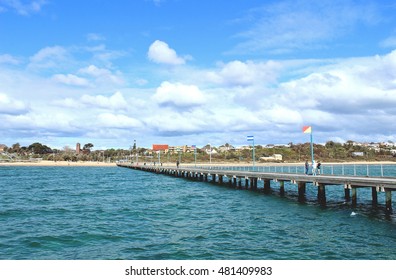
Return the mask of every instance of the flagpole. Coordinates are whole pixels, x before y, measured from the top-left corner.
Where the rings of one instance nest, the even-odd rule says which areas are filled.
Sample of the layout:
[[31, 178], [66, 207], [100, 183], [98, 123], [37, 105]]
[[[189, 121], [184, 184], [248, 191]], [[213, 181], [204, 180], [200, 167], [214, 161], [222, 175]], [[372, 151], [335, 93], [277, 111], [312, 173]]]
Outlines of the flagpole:
[[252, 153], [253, 161], [253, 166], [255, 166], [255, 150], [254, 141], [254, 137], [253, 140], [253, 149]]
[[313, 142], [313, 138], [312, 131], [311, 131], [310, 135], [310, 139], [311, 155], [311, 160], [313, 164], [314, 161], [314, 157]]
[[194, 148], [194, 156], [195, 168], [196, 166], [196, 145]]
[[254, 136], [247, 136], [247, 141], [252, 141], [252, 145], [253, 145], [252, 150], [252, 154], [253, 168], [255, 165], [255, 156], [254, 141]]
[[312, 127], [310, 126], [304, 126], [303, 129], [303, 133], [307, 133], [308, 134], [309, 132], [310, 136], [310, 143], [311, 155], [311, 159], [313, 165], [314, 159], [314, 155], [313, 142], [313, 138]]

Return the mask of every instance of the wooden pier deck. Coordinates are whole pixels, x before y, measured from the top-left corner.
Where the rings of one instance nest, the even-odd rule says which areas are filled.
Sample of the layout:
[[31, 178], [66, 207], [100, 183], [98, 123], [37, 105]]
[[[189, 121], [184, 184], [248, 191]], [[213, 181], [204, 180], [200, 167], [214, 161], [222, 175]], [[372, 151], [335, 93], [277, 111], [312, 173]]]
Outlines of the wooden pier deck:
[[371, 188], [372, 198], [372, 203], [374, 206], [378, 204], [378, 192], [385, 192], [385, 201], [386, 211], [392, 212], [392, 191], [396, 191], [396, 177], [349, 176], [341, 175], [320, 175], [316, 176], [301, 174], [261, 172], [228, 170], [216, 169], [216, 167], [209, 169], [203, 169], [191, 167], [183, 167], [179, 168], [166, 166], [160, 166], [138, 165], [123, 163], [118, 163], [117, 166], [133, 169], [195, 180], [205, 182], [210, 182], [222, 184], [228, 184], [231, 186], [253, 190], [258, 190], [259, 181], [263, 186], [264, 192], [269, 193], [271, 190], [271, 181], [279, 183], [279, 191], [282, 196], [285, 192], [284, 185], [285, 182], [290, 182], [298, 188], [299, 201], [305, 201], [306, 184], [309, 183], [317, 187], [318, 199], [318, 203], [324, 207], [326, 204], [326, 187], [331, 186], [343, 186], [346, 201], [351, 201], [353, 206], [357, 206], [357, 190], [360, 188]]

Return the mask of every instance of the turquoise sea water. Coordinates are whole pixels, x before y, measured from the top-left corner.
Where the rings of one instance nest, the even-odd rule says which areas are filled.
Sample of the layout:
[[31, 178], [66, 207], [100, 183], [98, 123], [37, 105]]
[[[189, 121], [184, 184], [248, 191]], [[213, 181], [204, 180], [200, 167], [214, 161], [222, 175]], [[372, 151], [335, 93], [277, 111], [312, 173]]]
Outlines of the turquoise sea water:
[[307, 184], [307, 202], [302, 204], [297, 201], [297, 191], [294, 186], [286, 184], [286, 197], [280, 197], [276, 190], [271, 195], [200, 182], [116, 167], [0, 167], [0, 259], [204, 259], [372, 259], [396, 259], [396, 214], [385, 214], [383, 193], [378, 196], [379, 205], [376, 209], [371, 206], [371, 189], [358, 191], [358, 206], [352, 209], [349, 204], [343, 202], [343, 188], [326, 188], [328, 206], [324, 208], [316, 204], [316, 189]]

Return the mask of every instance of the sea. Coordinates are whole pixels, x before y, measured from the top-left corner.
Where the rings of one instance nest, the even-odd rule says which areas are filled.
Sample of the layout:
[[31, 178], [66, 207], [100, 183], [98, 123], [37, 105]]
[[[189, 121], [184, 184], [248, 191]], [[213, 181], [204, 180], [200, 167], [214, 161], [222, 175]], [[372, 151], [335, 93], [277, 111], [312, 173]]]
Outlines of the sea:
[[299, 202], [296, 185], [285, 183], [286, 196], [280, 196], [275, 182], [271, 182], [273, 190], [271, 194], [238, 189], [224, 185], [194, 181], [119, 167], [53, 167], [31, 166], [27, 167], [1, 166], [0, 171], [0, 259], [5, 260], [309, 260], [396, 260], [396, 214], [386, 212], [384, 194], [379, 192], [377, 208], [371, 205], [371, 189], [358, 189], [358, 205], [353, 208], [350, 203], [344, 201], [344, 191], [342, 187], [326, 188], [327, 205], [321, 208], [316, 201], [316, 187], [307, 184], [306, 203]]

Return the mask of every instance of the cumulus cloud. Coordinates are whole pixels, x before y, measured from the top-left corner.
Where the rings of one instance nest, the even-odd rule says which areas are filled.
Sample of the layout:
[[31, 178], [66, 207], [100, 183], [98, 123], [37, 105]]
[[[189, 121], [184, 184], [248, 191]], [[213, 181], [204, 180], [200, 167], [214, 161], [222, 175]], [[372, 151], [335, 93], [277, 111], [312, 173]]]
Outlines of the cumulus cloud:
[[80, 100], [83, 104], [95, 107], [102, 108], [106, 108], [120, 110], [124, 110], [128, 108], [128, 104], [121, 92], [117, 92], [113, 94], [113, 95], [109, 97], [101, 95], [83, 95]]
[[75, 86], [89, 86], [89, 82], [85, 79], [72, 74], [66, 74], [68, 75], [61, 74], [57, 74], [52, 77], [52, 79], [55, 81], [63, 84]]
[[221, 64], [221, 69], [217, 71], [210, 71], [207, 75], [209, 81], [220, 84], [228, 86], [245, 86], [262, 83], [270, 83], [275, 82], [279, 72], [281, 65], [278, 63], [271, 61], [264, 63], [257, 63], [250, 61], [244, 62], [237, 60], [225, 64]]
[[163, 64], [176, 65], [185, 64], [186, 60], [183, 58], [177, 55], [176, 51], [168, 46], [168, 44], [162, 41], [158, 40], [157, 40], [151, 44], [148, 51], [148, 56], [149, 60], [154, 62], [157, 63]]
[[14, 99], [3, 93], [0, 93], [0, 114], [15, 115], [17, 115], [28, 112], [28, 108], [27, 106], [24, 102]]
[[6, 115], [5, 117], [1, 118], [0, 126], [1, 127], [12, 130], [16, 134], [25, 135], [29, 137], [37, 138], [49, 136], [65, 136], [69, 137], [79, 132], [79, 128], [75, 124], [74, 117], [64, 112], [39, 112], [32, 109], [29, 113], [14, 116], [10, 115]]
[[396, 36], [392, 36], [387, 38], [386, 39], [381, 42], [380, 41], [380, 46], [386, 48], [396, 48]]
[[102, 113], [97, 116], [98, 126], [100, 126], [98, 127], [127, 129], [132, 128], [138, 128], [142, 126], [142, 123], [138, 120], [125, 115], [120, 114], [106, 113]]
[[30, 62], [29, 67], [34, 68], [56, 68], [68, 61], [69, 54], [67, 50], [64, 48], [60, 46], [54, 46], [52, 47], [46, 47], [40, 50], [30, 58]]
[[0, 55], [0, 64], [4, 63], [5, 64], [11, 64], [16, 65], [20, 63], [20, 61], [16, 58], [8, 54], [2, 54], [4, 55]]
[[172, 83], [165, 81], [157, 88], [156, 93], [152, 96], [152, 100], [161, 105], [169, 106], [182, 107], [188, 107], [201, 105], [205, 103], [205, 97], [198, 87], [194, 85], [185, 85], [181, 83]]
[[111, 71], [105, 68], [100, 68], [94, 65], [89, 65], [89, 66], [78, 70], [78, 73], [81, 74], [89, 76], [95, 78], [97, 82], [104, 82], [108, 83], [109, 82], [120, 85], [124, 83], [123, 79], [118, 75], [113, 74]]

